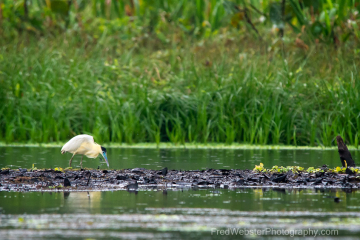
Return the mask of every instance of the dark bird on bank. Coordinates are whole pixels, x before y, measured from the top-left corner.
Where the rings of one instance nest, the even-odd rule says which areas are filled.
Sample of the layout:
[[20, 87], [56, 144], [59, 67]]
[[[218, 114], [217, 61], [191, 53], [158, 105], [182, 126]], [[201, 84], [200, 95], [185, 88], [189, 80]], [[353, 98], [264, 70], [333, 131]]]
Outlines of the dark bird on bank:
[[281, 183], [279, 182], [284, 182], [286, 178], [287, 174], [278, 174], [274, 173], [270, 178], [271, 181], [274, 182]]
[[71, 186], [71, 183], [68, 178], [64, 178], [64, 187], [68, 187]]
[[336, 138], [338, 146], [338, 150], [341, 162], [343, 167], [355, 167], [355, 163], [348, 149], [343, 140], [340, 136], [337, 136]]
[[166, 176], [168, 172], [168, 168], [166, 167], [164, 168], [157, 173], [159, 175], [161, 175]]

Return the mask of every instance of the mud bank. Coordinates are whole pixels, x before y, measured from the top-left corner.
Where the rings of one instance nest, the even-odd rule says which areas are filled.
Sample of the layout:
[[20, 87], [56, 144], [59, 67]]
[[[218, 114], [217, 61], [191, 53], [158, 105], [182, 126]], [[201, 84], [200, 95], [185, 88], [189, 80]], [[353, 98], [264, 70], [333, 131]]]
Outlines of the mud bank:
[[161, 170], [152, 170], [141, 168], [134, 169], [114, 170], [86, 170], [88, 169], [57, 171], [53, 169], [39, 170], [18, 169], [16, 170], [4, 169], [0, 171], [0, 191], [94, 191], [133, 190], [152, 188], [160, 188], [164, 189], [181, 187], [188, 188], [276, 188], [360, 188], [360, 174], [341, 174], [327, 171], [326, 169], [322, 172], [310, 173], [304, 172], [294, 173], [290, 171], [286, 173], [264, 173], [251, 170], [235, 170], [219, 169], [197, 170], [184, 171], [178, 170], [168, 170], [165, 168]]

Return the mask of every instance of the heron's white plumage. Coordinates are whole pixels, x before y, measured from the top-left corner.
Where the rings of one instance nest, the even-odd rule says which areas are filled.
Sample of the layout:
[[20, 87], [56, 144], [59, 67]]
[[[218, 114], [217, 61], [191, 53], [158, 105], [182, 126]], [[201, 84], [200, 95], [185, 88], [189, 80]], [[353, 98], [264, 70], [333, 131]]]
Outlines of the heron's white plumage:
[[61, 152], [62, 153], [69, 152], [75, 154], [77, 151], [81, 146], [83, 143], [84, 145], [91, 144], [95, 144], [94, 139], [92, 136], [86, 134], [82, 134], [76, 136], [71, 139], [62, 147]]
[[[108, 166], [109, 166], [106, 154], [106, 149], [101, 147], [100, 145], [94, 142], [94, 138], [92, 136], [85, 134], [81, 134], [83, 135], [78, 135], [69, 140], [66, 144], [62, 147], [61, 152], [63, 154], [67, 152], [72, 153], [73, 155], [69, 162], [69, 166], [71, 167], [71, 163], [73, 158], [76, 154], [88, 156], [86, 157], [91, 158], [95, 158], [100, 154], [103, 156]], [[81, 159], [81, 168], [82, 166], [82, 157]]]

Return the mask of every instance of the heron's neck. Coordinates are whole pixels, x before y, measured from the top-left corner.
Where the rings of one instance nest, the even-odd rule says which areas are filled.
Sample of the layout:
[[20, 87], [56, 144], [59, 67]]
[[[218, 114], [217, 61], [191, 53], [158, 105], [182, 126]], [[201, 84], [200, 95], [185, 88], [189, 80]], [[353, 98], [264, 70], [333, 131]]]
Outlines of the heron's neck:
[[100, 145], [96, 143], [94, 143], [94, 148], [97, 153], [100, 154], [102, 153], [102, 150]]
[[85, 155], [90, 158], [95, 158], [100, 154], [102, 154], [102, 150], [100, 145], [96, 143], [92, 143], [92, 147], [91, 145], [90, 149]]

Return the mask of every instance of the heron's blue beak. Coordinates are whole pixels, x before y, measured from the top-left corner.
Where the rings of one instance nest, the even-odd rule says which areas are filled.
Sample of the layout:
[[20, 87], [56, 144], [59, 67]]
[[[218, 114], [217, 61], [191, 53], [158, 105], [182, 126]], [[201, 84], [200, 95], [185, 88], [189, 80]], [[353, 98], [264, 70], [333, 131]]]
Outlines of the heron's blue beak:
[[109, 165], [107, 157], [106, 152], [103, 152], [102, 154], [106, 162], [108, 167], [109, 167]]

